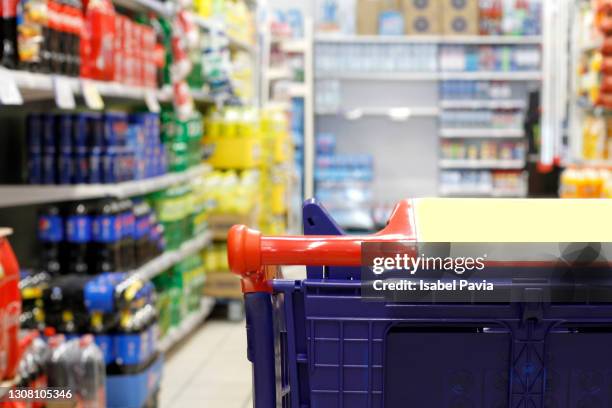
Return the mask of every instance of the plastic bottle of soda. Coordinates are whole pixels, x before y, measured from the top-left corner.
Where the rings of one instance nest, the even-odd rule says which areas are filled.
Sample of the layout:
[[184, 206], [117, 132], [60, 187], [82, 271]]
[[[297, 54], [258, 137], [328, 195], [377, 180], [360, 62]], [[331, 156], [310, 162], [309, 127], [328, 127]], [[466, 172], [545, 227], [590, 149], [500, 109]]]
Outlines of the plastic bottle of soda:
[[151, 259], [153, 251], [151, 249], [149, 237], [151, 226], [151, 216], [150, 218], [151, 209], [148, 203], [144, 200], [140, 200], [134, 203], [134, 207], [135, 227], [134, 231], [135, 249], [135, 261], [137, 265], [142, 265]]
[[40, 261], [40, 268], [51, 274], [59, 273], [61, 269], [61, 248], [64, 237], [64, 226], [63, 219], [61, 215], [59, 207], [55, 205], [50, 205], [40, 209], [38, 216], [38, 239], [42, 246]]
[[122, 232], [121, 237], [121, 258], [123, 271], [129, 270], [135, 267], [134, 235], [135, 219], [133, 208], [133, 202], [129, 199], [125, 199], [118, 202], [121, 220], [121, 228]]
[[1, 17], [0, 22], [1, 26], [0, 32], [2, 40], [1, 51], [1, 57], [0, 61], [1, 65], [11, 69], [15, 69], [17, 65], [17, 10], [18, 0], [1, 0], [1, 5], [0, 9], [1, 13]]
[[91, 408], [103, 408], [106, 406], [105, 391], [105, 385], [106, 377], [105, 364], [102, 352], [95, 343], [93, 335], [85, 335], [79, 339], [80, 357], [77, 363], [79, 368], [78, 372], [81, 374], [77, 380], [79, 386], [78, 393], [82, 402], [84, 407]]
[[118, 206], [111, 200], [104, 200], [98, 203], [93, 216], [92, 223], [92, 242], [90, 256], [91, 264], [97, 273], [118, 271], [121, 266], [121, 252], [120, 241], [122, 234], [122, 221], [118, 210]]
[[67, 264], [69, 273], [83, 274], [87, 274], [90, 269], [88, 263], [88, 246], [91, 241], [91, 215], [87, 204], [83, 203], [75, 203], [69, 209], [65, 221], [65, 231], [67, 250]]

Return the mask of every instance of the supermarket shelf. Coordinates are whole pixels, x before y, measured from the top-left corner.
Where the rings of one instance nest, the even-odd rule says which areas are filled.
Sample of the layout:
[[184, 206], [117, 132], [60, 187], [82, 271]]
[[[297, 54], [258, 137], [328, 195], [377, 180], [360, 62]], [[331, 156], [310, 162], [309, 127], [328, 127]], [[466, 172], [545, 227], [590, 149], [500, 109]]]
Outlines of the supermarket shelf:
[[288, 89], [288, 94], [289, 96], [294, 98], [298, 97], [303, 98], [307, 93], [307, 88], [305, 84], [303, 83], [291, 83]]
[[34, 99], [37, 97], [53, 95], [54, 89], [54, 77], [60, 78], [67, 83], [74, 94], [82, 94], [82, 87], [85, 80], [95, 86], [102, 97], [139, 100], [143, 101], [148, 93], [154, 92], [160, 101], [169, 100], [171, 93], [167, 89], [153, 90], [144, 87], [130, 86], [114, 82], [101, 81], [47, 74], [16, 70], [11, 70], [0, 68], [0, 75], [10, 78], [14, 81], [19, 89], [28, 93], [24, 95], [24, 99]]
[[315, 42], [320, 43], [347, 43], [352, 44], [356, 43], [379, 44], [539, 44], [543, 41], [541, 36], [483, 36], [477, 35], [455, 36], [425, 35], [406, 35], [394, 36], [372, 35], [320, 35], [315, 37]]
[[207, 231], [192, 239], [183, 243], [180, 248], [171, 251], [167, 251], [139, 268], [130, 273], [128, 279], [144, 281], [148, 281], [167, 270], [171, 267], [189, 256], [194, 254], [208, 246], [212, 240], [213, 236], [212, 231]]
[[440, 101], [441, 108], [446, 109], [523, 109], [527, 107], [526, 101], [520, 99], [514, 100], [506, 100], [502, 99], [496, 100], [444, 100]]
[[458, 159], [441, 159], [439, 162], [439, 167], [446, 169], [523, 169], [525, 165], [525, 160], [499, 160], [495, 159], [491, 160], [480, 160]]
[[0, 207], [6, 207], [66, 201], [108, 197], [116, 197], [120, 198], [146, 194], [164, 189], [178, 183], [186, 182], [192, 179], [198, 174], [208, 171], [209, 167], [205, 165], [199, 165], [187, 171], [179, 173], [171, 173], [157, 177], [114, 184], [51, 185], [6, 185], [0, 186]]
[[167, 352], [177, 344], [191, 334], [210, 314], [215, 304], [215, 299], [208, 297], [203, 297], [200, 310], [193, 312], [184, 319], [177, 327], [171, 328], [167, 334], [158, 342], [158, 350], [163, 353]]
[[344, 109], [335, 111], [333, 110], [321, 110], [316, 112], [317, 115], [324, 116], [341, 116], [347, 119], [352, 120], [358, 119], [364, 116], [386, 116], [393, 120], [405, 120], [412, 117], [420, 117], [439, 116], [439, 109], [435, 107], [364, 107], [362, 108]]
[[127, 9], [141, 11], [152, 11], [157, 14], [166, 18], [170, 17], [174, 14], [175, 10], [172, 2], [164, 2], [157, 0], [113, 0], [113, 3]]
[[438, 72], [329, 72], [325, 73], [315, 73], [316, 79], [347, 80], [360, 80], [383, 81], [437, 81], [440, 77]]
[[439, 193], [441, 196], [454, 197], [524, 197], [527, 195], [526, 187], [517, 190], [497, 189], [487, 186], [479, 188], [477, 187], [469, 188], [453, 186], [440, 186]]
[[441, 72], [439, 76], [440, 80], [492, 80], [515, 81], [537, 81], [542, 79], [542, 73], [539, 71], [516, 71], [506, 72], [484, 71], [479, 71], [469, 72], [459, 71], [457, 72]]
[[510, 128], [506, 129], [494, 128], [489, 129], [485, 128], [440, 128], [440, 136], [443, 138], [523, 138], [525, 135], [524, 129], [518, 128]]
[[270, 68], [267, 72], [267, 76], [269, 81], [280, 80], [285, 80], [283, 79], [289, 80], [293, 78], [293, 73], [289, 68], [285, 67], [281, 67], [279, 68]]

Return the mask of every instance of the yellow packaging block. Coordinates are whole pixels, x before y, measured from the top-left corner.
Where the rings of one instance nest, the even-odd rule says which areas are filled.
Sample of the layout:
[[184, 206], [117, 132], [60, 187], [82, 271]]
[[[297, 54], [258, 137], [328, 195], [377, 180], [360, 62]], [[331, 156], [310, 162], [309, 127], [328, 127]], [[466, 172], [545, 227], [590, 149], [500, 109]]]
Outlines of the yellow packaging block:
[[445, 199], [425, 198], [413, 200], [418, 241], [427, 242], [612, 242], [612, 200], [605, 199]]
[[211, 147], [212, 153], [209, 158], [209, 162], [214, 168], [229, 169], [249, 169], [260, 165], [262, 157], [262, 149], [261, 142], [258, 138], [252, 137], [245, 138], [241, 137], [235, 137], [231, 138], [211, 138], [206, 141]]
[[276, 182], [272, 184], [271, 193], [269, 198], [270, 202], [270, 208], [272, 213], [278, 215], [284, 214], [287, 208], [286, 201], [286, 192], [284, 183], [280, 182]]

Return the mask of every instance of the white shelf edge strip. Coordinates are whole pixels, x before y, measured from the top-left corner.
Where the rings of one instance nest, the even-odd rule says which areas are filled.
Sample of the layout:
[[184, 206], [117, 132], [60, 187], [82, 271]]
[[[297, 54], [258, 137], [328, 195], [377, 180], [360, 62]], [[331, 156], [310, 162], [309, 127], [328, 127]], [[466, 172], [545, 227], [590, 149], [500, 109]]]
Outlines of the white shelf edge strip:
[[25, 205], [104, 197], [113, 197], [122, 198], [139, 195], [143, 195], [151, 192], [158, 191], [176, 184], [192, 180], [197, 175], [209, 171], [208, 165], [201, 164], [184, 172], [176, 173], [170, 173], [157, 177], [114, 184], [48, 185], [0, 185], [0, 208], [4, 207]]
[[455, 44], [538, 44], [542, 42], [542, 36], [517, 36], [505, 35], [495, 36], [477, 35], [453, 36], [431, 35], [403, 35], [393, 36], [371, 35], [319, 35], [315, 37], [315, 43], [364, 43], [387, 44]]
[[335, 110], [320, 110], [315, 113], [318, 115], [323, 116], [327, 115], [344, 117], [350, 120], [358, 119], [364, 116], [387, 116], [394, 120], [398, 120], [409, 119], [410, 117], [433, 116], [439, 116], [440, 110], [436, 107], [390, 107], [386, 108], [380, 107], [366, 107], [362, 108], [345, 109]]
[[215, 299], [208, 297], [203, 297], [202, 300], [200, 310], [196, 311], [185, 317], [179, 326], [171, 328], [167, 334], [158, 342], [157, 350], [164, 353], [170, 350], [175, 345], [193, 332], [210, 314], [215, 304]]
[[472, 71], [442, 72], [437, 71], [433, 72], [320, 72], [316, 73], [316, 79], [347, 80], [364, 80], [397, 81], [413, 81], [426, 80], [430, 81], [445, 80], [496, 80], [519, 81], [536, 81], [541, 80], [543, 74], [539, 71], [514, 71], [506, 72], [484, 71]]
[[184, 259], [209, 245], [212, 240], [212, 231], [207, 231], [194, 238], [185, 242], [177, 249], [166, 252], [130, 273], [127, 279], [147, 281], [162, 273], [171, 267]]

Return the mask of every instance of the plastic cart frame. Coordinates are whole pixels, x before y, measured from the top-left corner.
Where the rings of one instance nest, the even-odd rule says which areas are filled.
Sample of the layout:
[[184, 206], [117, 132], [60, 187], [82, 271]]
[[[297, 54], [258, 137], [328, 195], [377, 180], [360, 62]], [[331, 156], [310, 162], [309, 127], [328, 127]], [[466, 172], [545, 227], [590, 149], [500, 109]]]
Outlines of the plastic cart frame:
[[[360, 242], [414, 240], [414, 221], [409, 200], [402, 201], [395, 209], [386, 228], [371, 236], [346, 236], [317, 201], [308, 200], [303, 207], [304, 237], [268, 237], [242, 226], [233, 226], [228, 238], [230, 268], [241, 276], [245, 302], [249, 360], [253, 363], [254, 406], [258, 408], [399, 407], [567, 408], [612, 406], [612, 304], [546, 304], [535, 298], [522, 303], [494, 304], [414, 304], [386, 302], [364, 302], [360, 297]], [[297, 281], [280, 279], [274, 265], [307, 265], [307, 279]]]

